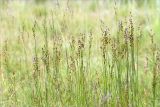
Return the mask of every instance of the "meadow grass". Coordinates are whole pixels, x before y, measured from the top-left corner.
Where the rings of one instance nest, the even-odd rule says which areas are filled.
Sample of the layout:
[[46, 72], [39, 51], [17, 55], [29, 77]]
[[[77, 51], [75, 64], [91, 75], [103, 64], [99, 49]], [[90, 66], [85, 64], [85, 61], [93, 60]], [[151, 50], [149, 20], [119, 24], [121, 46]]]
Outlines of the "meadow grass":
[[[134, 2], [127, 5], [111, 2], [103, 1], [90, 1], [86, 2], [82, 1], [56, 1], [42, 2], [41, 0], [36, 3], [32, 2], [16, 1], [5, 2], [1, 3], [0, 12], [0, 63], [0, 106], [3, 107], [159, 107], [160, 105], [160, 71], [160, 51], [158, 41], [160, 40], [159, 35], [159, 17], [158, 10], [153, 7], [138, 7], [139, 5]], [[112, 5], [104, 5], [109, 2]]]

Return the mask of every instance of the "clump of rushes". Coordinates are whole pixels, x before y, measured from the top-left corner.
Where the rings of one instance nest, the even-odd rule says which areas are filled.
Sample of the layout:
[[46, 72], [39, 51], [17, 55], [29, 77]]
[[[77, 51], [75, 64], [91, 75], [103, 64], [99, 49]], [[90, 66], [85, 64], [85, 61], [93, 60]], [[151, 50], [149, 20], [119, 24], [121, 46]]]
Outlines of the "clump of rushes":
[[[111, 46], [112, 56], [112, 62], [110, 63], [112, 63], [110, 72], [111, 72], [110, 76], [111, 76], [110, 80], [111, 78], [111, 84], [112, 84], [111, 87], [111, 92], [114, 92], [114, 94], [117, 93], [118, 88], [116, 82], [117, 84], [117, 75], [114, 74], [116, 74], [115, 67], [116, 69], [117, 55], [117, 49], [118, 47], [116, 43], [116, 38], [113, 38], [111, 42]], [[112, 106], [118, 106], [119, 104], [119, 100], [116, 100], [119, 98], [117, 96], [119, 95], [115, 96], [111, 96], [114, 97], [111, 99], [113, 100], [112, 103], [111, 107]], [[114, 86], [112, 83], [115, 83]], [[113, 102], [115, 101], [116, 101], [118, 102]]]
[[62, 41], [61, 37], [59, 37], [56, 35], [54, 35], [53, 40], [53, 51], [52, 58], [53, 70], [53, 74], [52, 74], [53, 76], [51, 81], [52, 83], [52, 88], [54, 89], [53, 96], [56, 96], [53, 98], [57, 106], [58, 106], [57, 104], [63, 105], [64, 101], [62, 98], [63, 91], [62, 88], [63, 84], [61, 72], [61, 66], [62, 54], [61, 50], [62, 52]]
[[125, 28], [125, 32], [124, 36], [125, 40], [125, 49], [126, 53], [125, 51], [126, 55], [125, 53], [126, 59], [126, 96], [125, 94], [126, 98], [126, 106], [129, 106], [130, 102], [129, 101], [129, 77], [130, 79], [129, 74], [129, 56], [128, 43], [128, 37], [129, 39], [128, 35], [129, 36], [128, 32], [128, 28]]
[[131, 98], [132, 104], [130, 105], [135, 106], [136, 106], [135, 103], [136, 103], [135, 100], [135, 92], [136, 94], [135, 90], [136, 86], [135, 78], [136, 74], [135, 63], [135, 46], [134, 42], [135, 42], [134, 32], [134, 28], [133, 24], [132, 15], [131, 15], [129, 20], [130, 24], [129, 29], [130, 27], [129, 37], [131, 52], [131, 76], [130, 80], [131, 84], [130, 83], [131, 87]]
[[77, 104], [80, 106], [86, 106], [88, 102], [87, 102], [86, 87], [87, 89], [86, 85], [85, 72], [86, 70], [84, 66], [85, 65], [84, 62], [84, 57], [85, 47], [85, 43], [86, 37], [85, 39], [85, 34], [80, 34], [80, 36], [77, 42], [77, 47], [78, 45], [77, 50], [77, 60], [76, 64], [77, 62], [77, 68], [78, 66], [77, 70], [76, 75], [77, 80], [76, 78], [77, 83], [76, 87], [77, 91]]
[[76, 82], [75, 84], [76, 77], [75, 70], [76, 72], [76, 68], [75, 61], [76, 63], [75, 58], [76, 60], [75, 55], [75, 37], [72, 36], [70, 42], [69, 40], [70, 47], [69, 45], [70, 50], [69, 53], [66, 49], [67, 66], [67, 99], [66, 99], [68, 106], [71, 105], [75, 105], [74, 97], [74, 93], [76, 88], [75, 89]]
[[[36, 26], [37, 22], [35, 20], [34, 25], [32, 29], [34, 41], [34, 51], [33, 66], [34, 71], [33, 74], [33, 80], [34, 84], [33, 93], [33, 100], [34, 102], [32, 103], [38, 106], [41, 106], [42, 102], [42, 97], [41, 99], [42, 95], [41, 97], [40, 85], [39, 87], [40, 84], [39, 81], [40, 83], [39, 78], [40, 75], [39, 62], [38, 56], [37, 45], [36, 30]], [[39, 104], [36, 104], [37, 103]]]
[[[156, 58], [157, 68], [157, 74], [156, 81], [157, 87], [156, 88], [157, 90], [160, 88], [160, 49], [158, 47], [157, 52]], [[156, 99], [158, 103], [160, 100], [159, 95], [160, 97], [160, 92], [158, 90], [157, 92], [156, 95], [158, 96], [156, 98], [158, 99]], [[157, 103], [157, 105], [158, 105], [158, 104]]]
[[50, 79], [49, 75], [50, 71], [49, 55], [48, 40], [48, 34], [46, 17], [46, 15], [43, 23], [43, 27], [44, 39], [44, 47], [42, 49], [42, 55], [43, 53], [42, 59], [44, 64], [45, 70], [45, 94], [46, 106], [49, 106], [49, 92], [48, 92], [50, 84], [49, 83], [49, 77]]
[[[7, 79], [6, 84], [7, 82], [9, 86], [7, 90], [9, 93], [6, 98], [6, 99], [10, 100], [10, 96], [12, 95], [14, 97], [12, 98], [13, 100], [12, 104], [15, 105], [17, 104], [17, 100], [16, 89], [15, 74], [15, 71], [11, 69], [13, 69], [10, 60], [11, 62], [10, 58], [11, 60], [11, 56], [9, 52], [9, 47], [11, 47], [7, 44], [9, 43], [8, 40], [6, 40], [3, 48], [3, 53], [4, 59], [2, 60], [4, 60], [3, 64], [5, 67], [4, 74], [4, 78]], [[10, 105], [5, 105], [8, 106]]]
[[141, 39], [143, 35], [142, 36], [142, 31], [139, 25], [138, 29], [138, 33], [136, 37], [135, 44], [136, 42], [136, 50], [135, 48], [136, 52], [136, 70], [135, 83], [136, 83], [135, 88], [135, 94], [136, 92], [135, 96], [136, 94], [135, 98], [136, 102], [136, 106], [139, 106], [140, 99], [139, 96], [139, 55], [140, 43]]
[[[109, 28], [105, 28], [104, 32], [103, 30], [102, 32], [103, 32], [101, 40], [101, 44], [102, 58], [103, 72], [103, 81], [104, 79], [103, 84], [103, 95], [102, 99], [104, 99], [104, 97], [105, 97], [111, 94], [110, 92], [110, 88], [109, 83], [110, 85], [109, 81], [110, 81], [108, 77], [109, 73], [108, 69], [109, 65], [108, 61], [109, 61], [108, 57], [108, 53], [109, 45], [111, 41], [111, 37], [110, 39], [109, 35], [110, 37]], [[105, 98], [105, 101], [104, 100], [102, 105], [104, 106], [108, 106], [108, 100], [107, 102]]]
[[153, 97], [152, 102], [152, 106], [155, 107], [156, 107], [156, 95], [157, 91], [156, 93], [157, 89], [156, 91], [157, 85], [157, 66], [156, 51], [156, 45], [154, 41], [154, 34], [152, 30], [149, 32], [149, 34], [151, 41], [151, 45], [152, 59], [153, 66], [152, 70], [153, 74], [152, 81], [152, 95]]
[[[2, 46], [2, 51], [3, 59], [0, 61], [2, 61], [2, 65], [1, 66], [3, 65], [4, 66], [3, 79], [6, 79], [5, 84], [9, 85], [7, 86], [9, 87], [5, 90], [8, 92], [5, 97], [1, 97], [4, 99], [2, 100], [7, 99], [8, 101], [12, 101], [11, 105], [12, 104], [13, 105], [17, 105], [17, 100], [16, 85], [16, 74], [15, 70], [14, 70], [12, 65], [11, 62], [12, 56], [10, 52], [10, 48], [9, 41], [7, 38], [4, 42], [4, 46]], [[10, 104], [6, 104], [6, 106], [10, 106]], [[21, 62], [19, 62], [19, 65], [21, 65]], [[12, 98], [10, 97], [11, 95], [12, 97]], [[1, 67], [0, 69], [1, 70]], [[1, 71], [0, 72], [1, 74]]]
[[[3, 49], [3, 57], [4, 55], [3, 59], [4, 71], [4, 79], [5, 77], [7, 81], [6, 82], [10, 85], [11, 80], [10, 75], [11, 71], [10, 64], [9, 56], [10, 58], [8, 50], [8, 42], [6, 39]], [[6, 99], [9, 99], [9, 95], [8, 94]], [[10, 93], [9, 92], [9, 94], [10, 94]]]
[[[9, 58], [8, 47], [8, 43], [6, 39], [3, 51], [4, 60], [3, 58], [4, 61], [3, 64], [4, 64], [7, 75], [6, 73], [7, 76], [10, 72], [10, 71], [9, 67], [10, 69], [9, 64]], [[8, 75], [7, 77], [9, 77]]]
[[91, 51], [92, 47], [93, 37], [92, 31], [90, 31], [88, 45], [89, 43], [88, 50], [88, 57], [87, 70], [90, 71], [90, 63], [91, 55], [92, 49]]
[[116, 76], [118, 82], [116, 83], [117, 87], [117, 93], [119, 96], [118, 95], [119, 99], [119, 104], [118, 104], [119, 106], [124, 105], [123, 102], [124, 104], [123, 97], [123, 77], [122, 79], [123, 74], [122, 70], [123, 62], [122, 58], [124, 57], [124, 52], [123, 54], [124, 50], [124, 46], [123, 42], [121, 38], [123, 38], [124, 32], [123, 30], [124, 28], [122, 21], [119, 21], [118, 26], [118, 30], [116, 34], [116, 47], [117, 45], [116, 53], [116, 58], [117, 56], [116, 61], [117, 74], [117, 78]]
[[[72, 67], [70, 67], [70, 59], [68, 53], [69, 55], [67, 48], [65, 52], [66, 54], [66, 63], [67, 69], [66, 67], [67, 71], [67, 77], [66, 78], [67, 84], [66, 88], [67, 86], [67, 91], [66, 89], [68, 98], [66, 100], [68, 106], [71, 105], [72, 99], [72, 87], [73, 89], [72, 84], [69, 83], [73, 83], [73, 79], [71, 78], [72, 74], [72, 70], [71, 72]], [[70, 68], [71, 68], [71, 69], [70, 70]]]

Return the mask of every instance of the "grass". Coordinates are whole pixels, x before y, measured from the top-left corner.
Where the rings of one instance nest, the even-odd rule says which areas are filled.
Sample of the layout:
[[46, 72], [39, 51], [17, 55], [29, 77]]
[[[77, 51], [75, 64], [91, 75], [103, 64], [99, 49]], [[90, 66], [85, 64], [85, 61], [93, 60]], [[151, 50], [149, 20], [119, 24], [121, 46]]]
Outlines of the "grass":
[[110, 1], [110, 5], [106, 7], [105, 2], [97, 1], [90, 1], [86, 2], [82, 1], [69, 1], [45, 2], [41, 1], [37, 3], [31, 2], [24, 3], [23, 1], [12, 1], [1, 3], [0, 12], [0, 48], [0, 107], [7, 107], [13, 106], [18, 107], [98, 107], [160, 107], [160, 93], [158, 90], [160, 87], [160, 53], [158, 41], [159, 37], [158, 25], [159, 11], [154, 7], [140, 7], [135, 2], [126, 4], [115, 3]]

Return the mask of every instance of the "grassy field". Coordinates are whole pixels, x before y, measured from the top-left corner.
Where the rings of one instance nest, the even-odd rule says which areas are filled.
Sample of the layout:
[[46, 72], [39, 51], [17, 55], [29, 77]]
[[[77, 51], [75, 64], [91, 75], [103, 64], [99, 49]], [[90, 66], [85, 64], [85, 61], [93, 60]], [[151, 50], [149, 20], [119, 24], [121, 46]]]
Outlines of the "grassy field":
[[109, 0], [87, 0], [89, 1], [79, 0], [76, 1], [72, 0], [57, 0], [43, 2], [43, 0], [34, 0], [38, 2], [20, 0], [16, 0], [10, 1], [0, 0], [0, 107], [160, 107], [160, 43], [160, 8], [151, 0], [146, 4], [138, 2], [126, 2], [122, 3]]

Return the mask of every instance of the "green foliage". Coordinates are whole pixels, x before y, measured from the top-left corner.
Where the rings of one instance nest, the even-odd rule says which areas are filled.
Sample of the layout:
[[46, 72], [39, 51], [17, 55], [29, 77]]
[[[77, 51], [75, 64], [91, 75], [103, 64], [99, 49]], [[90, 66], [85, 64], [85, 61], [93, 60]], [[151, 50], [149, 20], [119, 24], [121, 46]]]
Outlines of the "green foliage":
[[44, 3], [48, 0], [35, 0], [36, 3]]
[[33, 14], [37, 17], [43, 17], [47, 15], [47, 12], [46, 7], [40, 5], [36, 7], [33, 9]]

